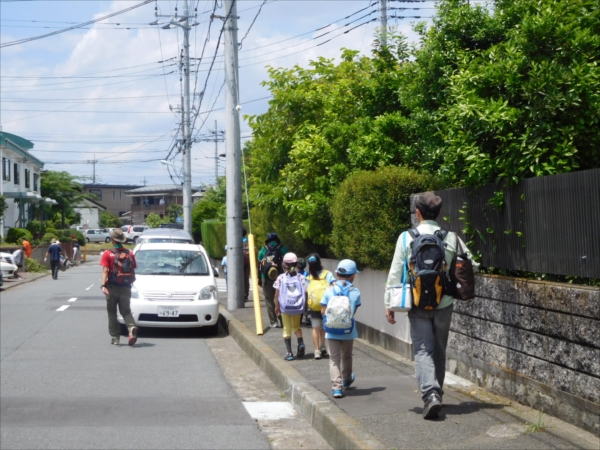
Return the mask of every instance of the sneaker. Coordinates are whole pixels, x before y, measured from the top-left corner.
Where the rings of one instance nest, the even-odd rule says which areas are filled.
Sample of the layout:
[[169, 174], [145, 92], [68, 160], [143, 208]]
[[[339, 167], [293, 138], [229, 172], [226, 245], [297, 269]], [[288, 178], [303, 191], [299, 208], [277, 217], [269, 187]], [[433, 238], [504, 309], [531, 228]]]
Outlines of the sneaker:
[[441, 399], [437, 393], [432, 393], [425, 402], [423, 410], [423, 419], [432, 419], [437, 417], [439, 413], [443, 406]]
[[111, 342], [112, 345], [119, 345], [120, 339], [119, 337], [112, 337]]
[[325, 346], [323, 346], [320, 350], [321, 353], [324, 357], [327, 353], [327, 350]]
[[305, 355], [305, 345], [304, 343], [300, 343], [299, 345], [298, 343], [297, 357], [301, 357]]
[[348, 389], [352, 384], [355, 380], [355, 376], [352, 372], [350, 380], [343, 380], [342, 384], [344, 389]]
[[272, 322], [270, 325], [271, 328], [278, 328], [278, 323], [276, 322]]
[[332, 396], [335, 398], [341, 398], [343, 397], [343, 393], [341, 389], [336, 389], [332, 391]]
[[133, 346], [136, 342], [137, 340], [137, 336], [138, 328], [135, 326], [133, 326], [130, 331], [129, 334], [129, 346]]
[[321, 351], [317, 350], [315, 350], [314, 355], [314, 359], [319, 360], [321, 359], [322, 355], [321, 356]]
[[294, 357], [292, 353], [287, 353], [285, 356], [285, 360], [290, 361], [294, 360]]

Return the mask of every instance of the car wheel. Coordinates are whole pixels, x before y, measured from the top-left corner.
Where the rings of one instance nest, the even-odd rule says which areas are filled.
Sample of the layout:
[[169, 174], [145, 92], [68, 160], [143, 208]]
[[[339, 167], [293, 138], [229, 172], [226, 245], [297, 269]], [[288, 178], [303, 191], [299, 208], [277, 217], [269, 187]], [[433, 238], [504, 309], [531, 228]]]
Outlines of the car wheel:
[[90, 239], [88, 238], [86, 238], [86, 242], [89, 243], [90, 243]]
[[211, 336], [215, 336], [219, 333], [218, 332], [219, 323], [218, 322], [213, 325], [205, 327], [204, 326], [206, 334], [206, 335]]
[[111, 242], [111, 238], [109, 237], [108, 236], [105, 240], [106, 243], [110, 243]]
[[134, 244], [138, 245], [137, 244], [139, 238], [140, 237], [136, 236], [133, 238], [133, 239]]

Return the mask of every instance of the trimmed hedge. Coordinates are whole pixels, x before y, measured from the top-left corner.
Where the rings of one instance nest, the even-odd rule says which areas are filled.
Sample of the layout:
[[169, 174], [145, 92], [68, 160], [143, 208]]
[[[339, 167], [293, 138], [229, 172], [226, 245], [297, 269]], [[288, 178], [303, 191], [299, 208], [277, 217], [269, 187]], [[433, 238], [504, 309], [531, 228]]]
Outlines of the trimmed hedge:
[[56, 234], [47, 232], [44, 235], [41, 239], [41, 243], [44, 244], [50, 244], [52, 239], [53, 239], [57, 238]]
[[[222, 258], [225, 254], [224, 248], [227, 243], [226, 230], [226, 222], [214, 220], [203, 221], [201, 225], [202, 243], [208, 254], [211, 258], [218, 259]], [[244, 226], [248, 229], [248, 220], [243, 221]]]
[[34, 241], [31, 233], [29, 230], [22, 228], [10, 228], [6, 235], [5, 242], [10, 243], [20, 244], [21, 238], [25, 238], [30, 242]]
[[388, 270], [392, 260], [397, 240], [400, 234], [411, 226], [410, 215], [410, 195], [416, 193], [442, 188], [442, 184], [433, 177], [405, 167], [385, 167], [374, 171], [359, 171], [349, 176], [340, 186], [332, 202], [331, 212], [333, 220], [332, 249], [339, 259], [348, 258], [356, 261], [359, 265], [381, 270]]

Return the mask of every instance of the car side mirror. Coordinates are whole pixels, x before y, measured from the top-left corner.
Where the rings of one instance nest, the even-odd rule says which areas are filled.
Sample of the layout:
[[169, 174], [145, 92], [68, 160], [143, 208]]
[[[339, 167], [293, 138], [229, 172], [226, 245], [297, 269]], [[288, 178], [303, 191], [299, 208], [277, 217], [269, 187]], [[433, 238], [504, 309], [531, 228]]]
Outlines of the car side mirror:
[[214, 276], [217, 277], [219, 277], [219, 270], [214, 266], [212, 266]]

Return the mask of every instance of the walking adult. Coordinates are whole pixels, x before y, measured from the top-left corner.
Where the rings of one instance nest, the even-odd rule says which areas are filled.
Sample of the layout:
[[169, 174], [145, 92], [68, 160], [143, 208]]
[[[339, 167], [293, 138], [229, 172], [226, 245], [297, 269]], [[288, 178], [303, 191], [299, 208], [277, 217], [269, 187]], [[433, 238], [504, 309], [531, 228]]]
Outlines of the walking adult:
[[53, 238], [45, 256], [44, 261], [47, 261], [48, 257], [50, 257], [50, 261], [52, 276], [53, 280], [57, 280], [59, 267], [60, 267], [60, 259], [61, 255], [65, 257], [63, 250], [60, 244], [56, 238]]
[[[408, 314], [415, 364], [416, 379], [424, 402], [423, 413], [424, 419], [434, 419], [442, 408], [443, 390], [445, 376], [446, 352], [454, 299], [449, 295], [444, 294], [435, 309], [425, 309], [414, 306]], [[385, 301], [387, 321], [392, 324], [396, 323], [394, 311], [389, 309], [392, 286], [401, 285], [405, 262], [411, 261], [413, 236], [414, 230], [410, 232], [404, 232], [398, 239], [386, 286]], [[436, 222], [442, 206], [442, 199], [433, 193], [426, 193], [419, 196], [416, 202], [416, 214], [419, 224], [416, 229], [419, 235], [432, 235], [442, 228]], [[469, 259], [473, 262], [474, 271], [478, 268], [466, 246], [456, 234], [450, 232], [442, 239], [445, 246], [444, 259], [448, 269], [451, 265], [452, 260], [460, 246], [465, 249]], [[403, 240], [406, 239], [406, 247]]]
[[265, 244], [259, 252], [258, 256], [260, 271], [261, 282], [270, 323], [272, 328], [283, 328], [281, 317], [275, 313], [275, 292], [274, 283], [277, 278], [283, 271], [282, 265], [283, 257], [287, 252], [287, 248], [282, 243], [276, 232], [273, 232], [268, 234]]
[[117, 319], [117, 307], [126, 324], [129, 334], [129, 346], [136, 344], [138, 329], [130, 309], [131, 293], [132, 284], [135, 280], [135, 273], [136, 263], [134, 254], [122, 246], [128, 240], [120, 228], [115, 228], [111, 234], [112, 249], [105, 251], [102, 255], [100, 263], [103, 269], [101, 279], [101, 290], [106, 295], [109, 330], [112, 345], [119, 345], [120, 337], [120, 325]]

